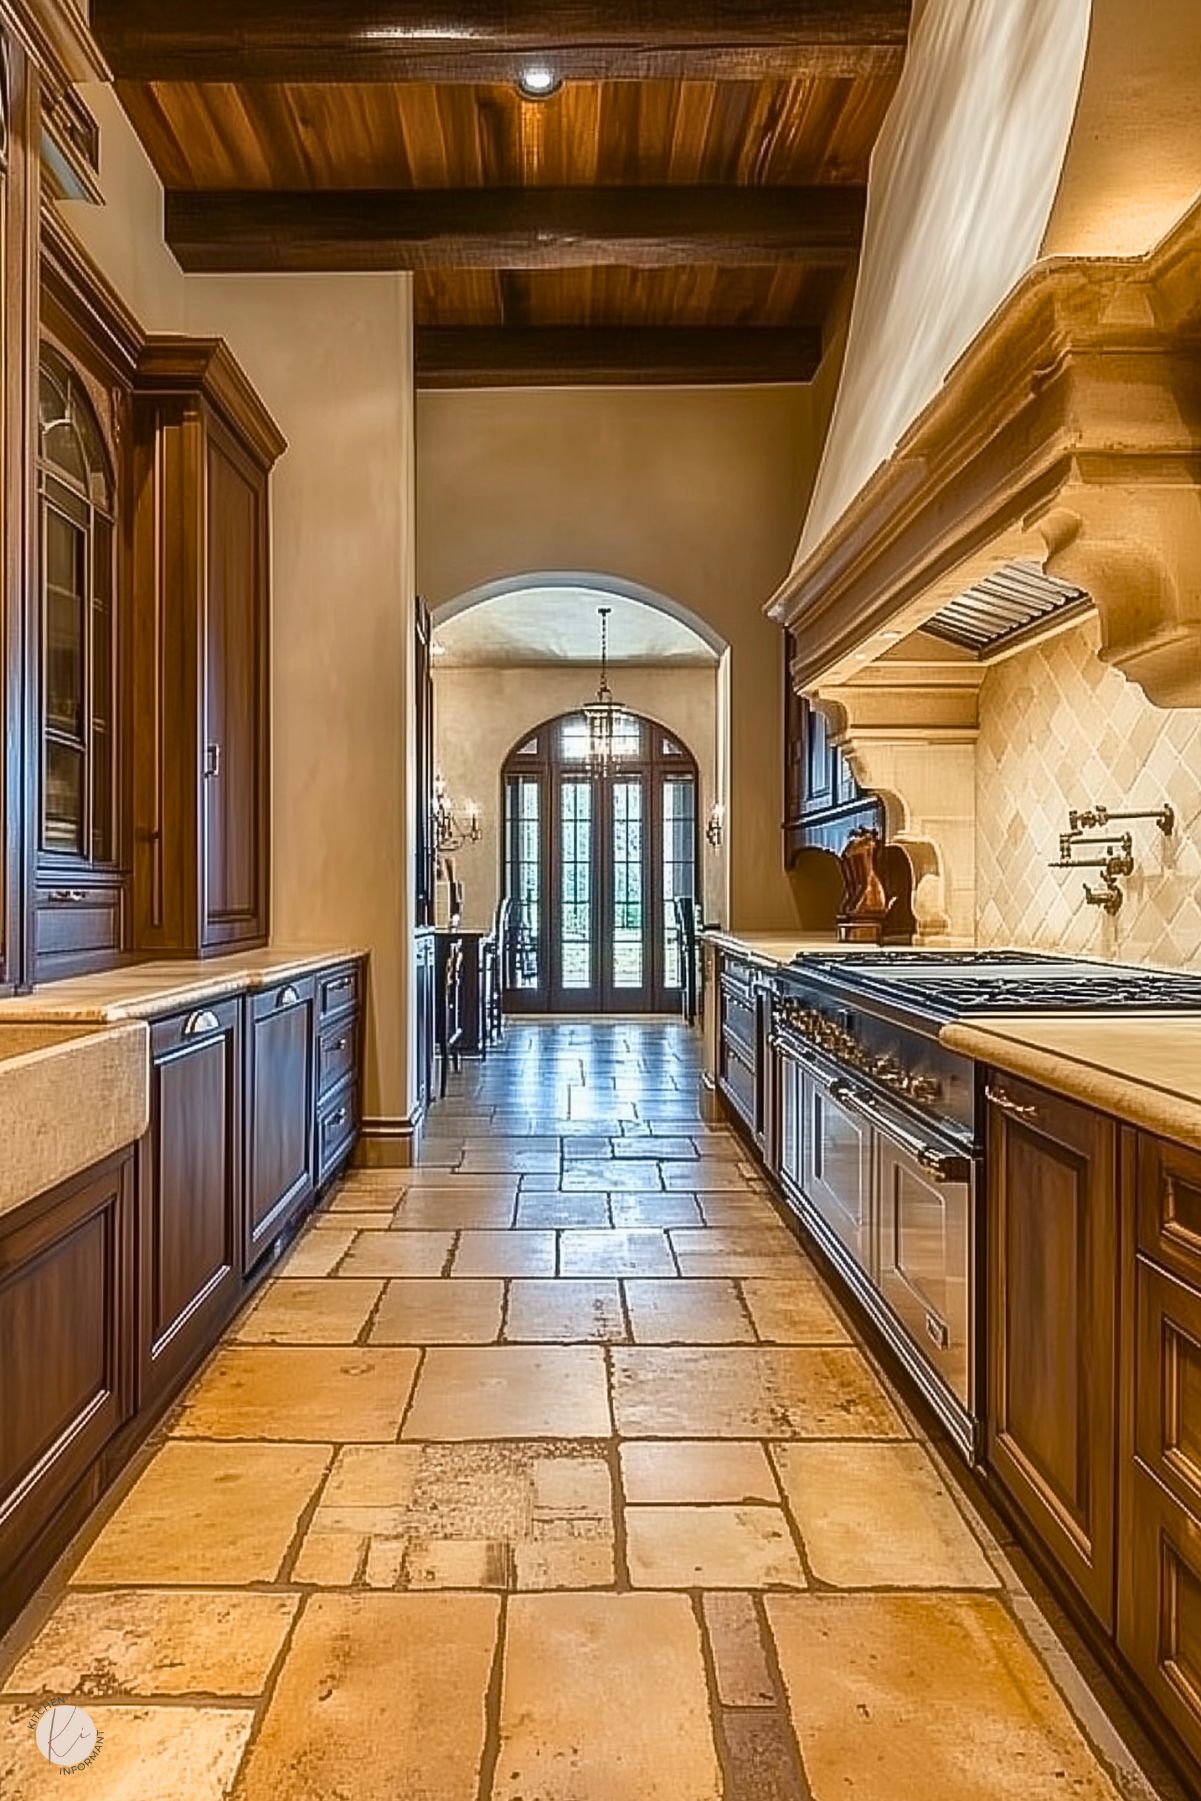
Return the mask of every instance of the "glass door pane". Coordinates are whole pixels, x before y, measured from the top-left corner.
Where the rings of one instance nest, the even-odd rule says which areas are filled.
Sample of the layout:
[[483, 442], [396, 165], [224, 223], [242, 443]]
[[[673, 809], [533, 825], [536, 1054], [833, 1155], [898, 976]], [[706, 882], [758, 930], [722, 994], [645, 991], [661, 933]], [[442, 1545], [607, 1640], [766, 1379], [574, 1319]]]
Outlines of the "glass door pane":
[[644, 786], [639, 778], [616, 778], [612, 784], [612, 963], [614, 991], [641, 990], [645, 981]]
[[559, 935], [560, 982], [563, 990], [589, 990], [593, 985], [593, 786], [590, 780], [564, 780], [560, 788], [561, 893]]
[[681, 984], [678, 943], [673, 902], [676, 896], [696, 899], [696, 782], [691, 776], [665, 777], [662, 793], [663, 837], [662, 841], [664, 981], [665, 989], [678, 989]]
[[512, 959], [507, 978], [512, 988], [536, 990], [542, 982], [542, 949], [541, 938], [543, 883], [541, 844], [542, 788], [538, 776], [510, 777], [507, 787], [507, 838], [508, 848], [507, 891], [512, 903], [511, 933]]

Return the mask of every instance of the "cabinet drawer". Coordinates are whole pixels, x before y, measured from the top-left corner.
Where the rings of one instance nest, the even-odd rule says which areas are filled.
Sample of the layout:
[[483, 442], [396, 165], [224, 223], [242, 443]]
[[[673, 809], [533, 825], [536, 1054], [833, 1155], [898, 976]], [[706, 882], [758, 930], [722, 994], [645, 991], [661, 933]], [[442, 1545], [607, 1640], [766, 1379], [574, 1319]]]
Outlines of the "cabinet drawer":
[[317, 1002], [318, 1022], [322, 1025], [343, 1013], [357, 1008], [361, 1004], [362, 973], [361, 964], [355, 963], [322, 973], [317, 980]]
[[1137, 1192], [1138, 1239], [1140, 1251], [1169, 1268], [1186, 1280], [1201, 1288], [1201, 1154], [1144, 1134], [1139, 1138]]
[[121, 955], [124, 941], [124, 891], [121, 886], [79, 885], [39, 886], [36, 893], [34, 934], [37, 979], [41, 980], [101, 967]]
[[1201, 1524], [1171, 1498], [1136, 1458], [1127, 1481], [1128, 1512], [1122, 1536], [1117, 1635], [1120, 1650], [1193, 1756], [1201, 1758]]
[[1201, 1517], [1201, 1294], [1139, 1257], [1137, 1264], [1134, 1393], [1136, 1454], [1178, 1501]]
[[756, 1052], [756, 1014], [753, 1000], [726, 987], [723, 982], [721, 994], [721, 1014], [722, 1030], [725, 1036], [733, 1041], [749, 1058], [753, 1059]]
[[359, 1129], [359, 1098], [357, 1084], [352, 1082], [327, 1099], [319, 1109], [317, 1119], [317, 1179], [319, 1187], [325, 1183], [345, 1159], [353, 1147]]
[[317, 1056], [317, 1097], [319, 1102], [325, 1099], [355, 1073], [359, 1022], [357, 1014], [349, 1014], [321, 1030], [318, 1041]]
[[746, 1123], [753, 1129], [755, 1114], [755, 1079], [753, 1070], [736, 1043], [724, 1037], [721, 1044], [720, 1080], [724, 1092]]

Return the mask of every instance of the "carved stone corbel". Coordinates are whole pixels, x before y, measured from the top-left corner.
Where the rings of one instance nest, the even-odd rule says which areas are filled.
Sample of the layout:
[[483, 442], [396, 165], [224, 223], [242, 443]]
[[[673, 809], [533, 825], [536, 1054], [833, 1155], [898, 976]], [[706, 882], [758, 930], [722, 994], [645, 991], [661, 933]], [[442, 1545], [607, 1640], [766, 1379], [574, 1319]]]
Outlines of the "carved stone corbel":
[[1201, 706], [1201, 494], [1196, 490], [1167, 487], [1157, 492], [1118, 489], [1106, 493], [1102, 521], [1091, 516], [1103, 510], [1092, 503], [1085, 512], [1066, 507], [1053, 508], [1037, 525], [1047, 549], [1046, 571], [1086, 589], [1096, 604], [1101, 630], [1099, 657], [1141, 688], [1153, 705], [1163, 708]]
[[853, 683], [819, 689], [808, 697], [828, 721], [832, 742], [843, 752], [857, 780], [883, 801], [888, 839], [906, 849], [914, 874], [914, 905], [920, 939], [931, 940], [947, 936], [969, 939], [974, 935], [976, 899], [975, 802], [975, 748], [978, 731], [978, 690], [983, 671], [974, 665], [951, 664], [940, 669], [917, 663], [885, 661], [863, 671]]

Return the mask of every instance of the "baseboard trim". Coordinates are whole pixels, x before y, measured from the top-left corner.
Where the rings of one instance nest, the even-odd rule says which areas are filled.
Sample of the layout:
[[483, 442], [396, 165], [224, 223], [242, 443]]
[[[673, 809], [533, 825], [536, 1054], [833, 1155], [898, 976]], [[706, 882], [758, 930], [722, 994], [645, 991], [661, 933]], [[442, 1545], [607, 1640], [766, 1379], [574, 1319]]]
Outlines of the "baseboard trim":
[[353, 1161], [355, 1168], [412, 1168], [417, 1161], [426, 1114], [424, 1108], [419, 1106], [407, 1117], [365, 1118], [362, 1122], [360, 1134]]

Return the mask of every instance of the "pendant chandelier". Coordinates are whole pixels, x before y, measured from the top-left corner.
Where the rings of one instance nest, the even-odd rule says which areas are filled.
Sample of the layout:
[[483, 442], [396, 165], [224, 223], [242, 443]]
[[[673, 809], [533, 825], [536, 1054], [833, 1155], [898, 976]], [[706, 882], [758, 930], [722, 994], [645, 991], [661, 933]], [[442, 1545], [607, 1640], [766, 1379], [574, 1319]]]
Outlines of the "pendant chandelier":
[[585, 705], [582, 710], [587, 725], [589, 766], [596, 772], [603, 772], [611, 766], [617, 753], [617, 747], [624, 711], [615, 700], [608, 682], [607, 622], [612, 610], [606, 605], [597, 609], [600, 620], [601, 651], [600, 662], [601, 675], [596, 700]]

